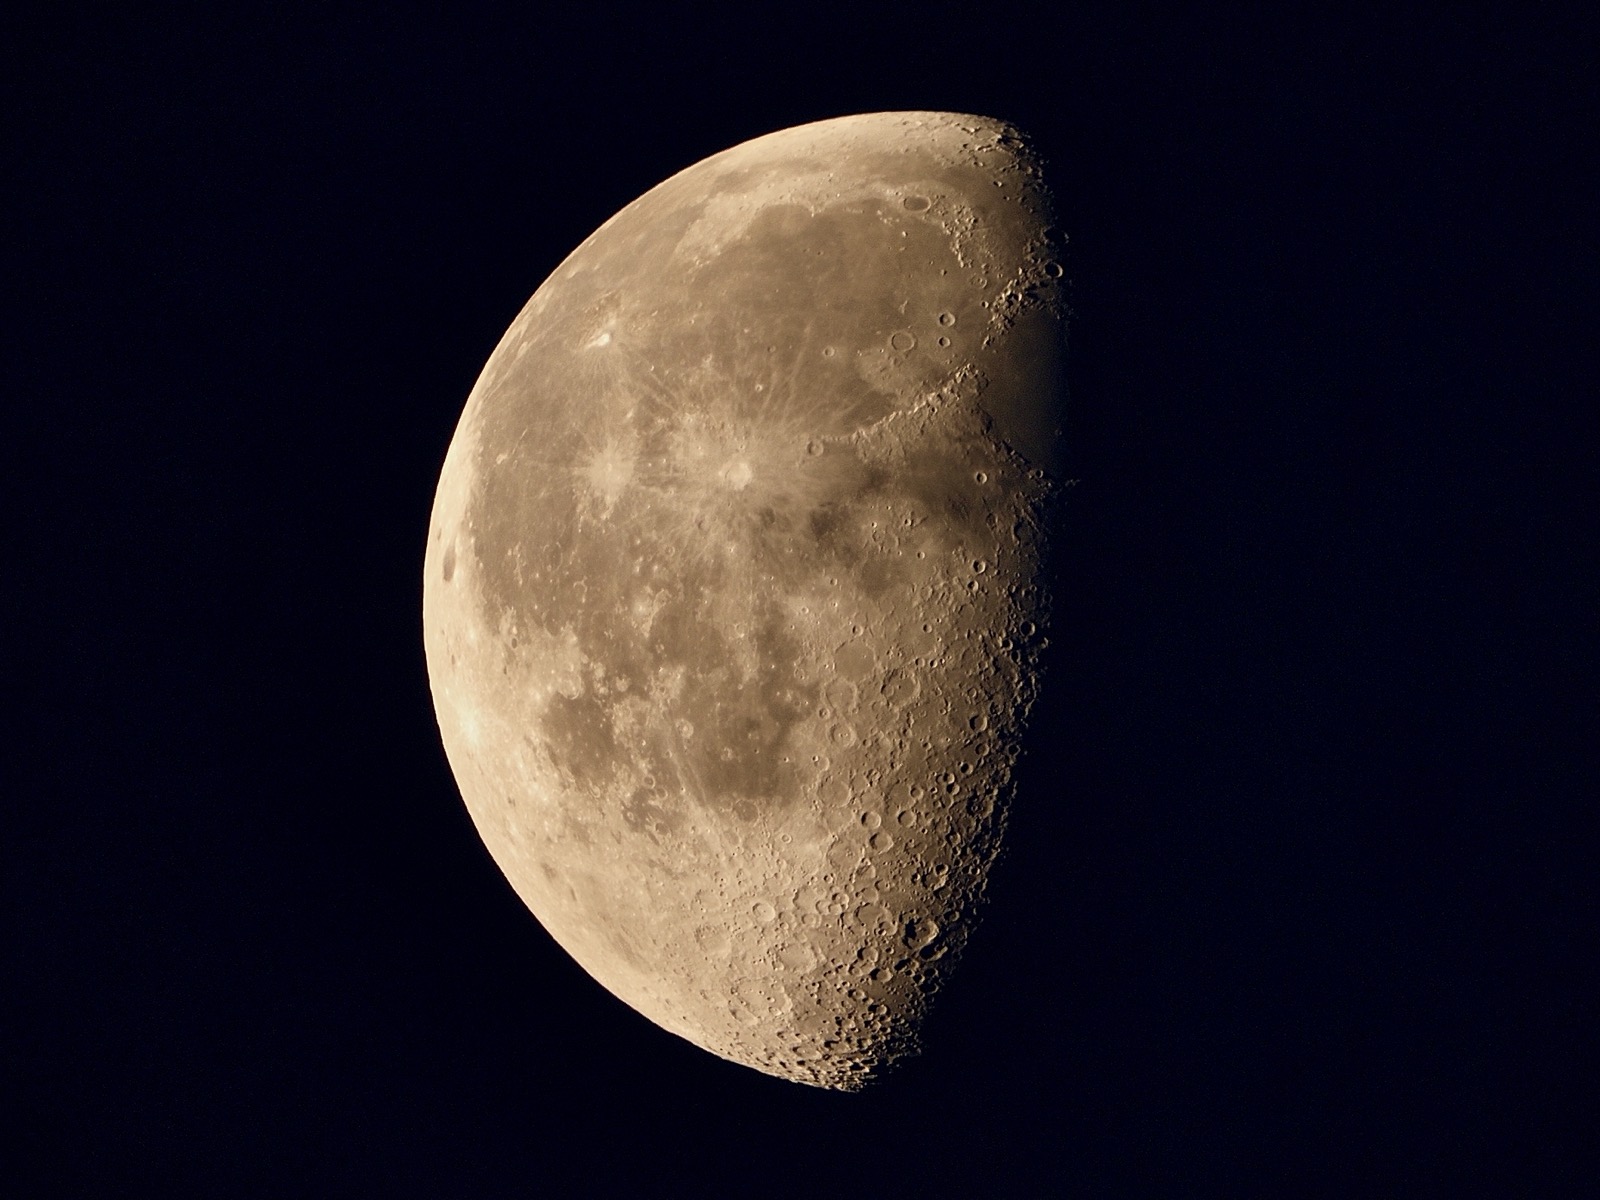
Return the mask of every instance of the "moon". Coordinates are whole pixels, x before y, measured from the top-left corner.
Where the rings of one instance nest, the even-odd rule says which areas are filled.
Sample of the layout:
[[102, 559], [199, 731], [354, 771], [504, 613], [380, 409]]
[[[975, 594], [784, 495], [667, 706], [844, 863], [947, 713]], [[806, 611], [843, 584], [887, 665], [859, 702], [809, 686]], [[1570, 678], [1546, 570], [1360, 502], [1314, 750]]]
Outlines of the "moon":
[[918, 1046], [918, 1024], [972, 928], [1000, 842], [1021, 734], [1038, 690], [1048, 602], [1043, 567], [1059, 468], [1064, 324], [1059, 243], [1037, 155], [1020, 131], [994, 118], [905, 111], [848, 116], [761, 136], [686, 168], [619, 211], [557, 267], [506, 331], [469, 396], [440, 474], [424, 559], [424, 646], [441, 737], [464, 802], [495, 863], [551, 936], [601, 984], [656, 1024], [723, 1058], [799, 1083], [851, 1091]]

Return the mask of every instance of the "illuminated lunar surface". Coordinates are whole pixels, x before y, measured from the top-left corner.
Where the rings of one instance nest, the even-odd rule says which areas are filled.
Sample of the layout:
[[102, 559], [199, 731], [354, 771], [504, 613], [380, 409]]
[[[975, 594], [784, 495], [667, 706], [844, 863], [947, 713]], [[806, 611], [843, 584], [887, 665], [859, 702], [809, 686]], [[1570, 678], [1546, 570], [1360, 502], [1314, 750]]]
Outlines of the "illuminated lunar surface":
[[1021, 727], [1037, 689], [1044, 606], [1040, 561], [1056, 451], [1062, 318], [1047, 196], [1026, 140], [1003, 122], [951, 113], [885, 113], [842, 118], [772, 133], [706, 159], [659, 185], [609, 220], [554, 271], [502, 337], [469, 398], [441, 472], [426, 549], [424, 614], [426, 657], [444, 745], [472, 819], [509, 882], [553, 937], [600, 983], [657, 1024], [722, 1057], [795, 1081], [848, 1091], [912, 1048], [928, 1001], [967, 937], [998, 845]]

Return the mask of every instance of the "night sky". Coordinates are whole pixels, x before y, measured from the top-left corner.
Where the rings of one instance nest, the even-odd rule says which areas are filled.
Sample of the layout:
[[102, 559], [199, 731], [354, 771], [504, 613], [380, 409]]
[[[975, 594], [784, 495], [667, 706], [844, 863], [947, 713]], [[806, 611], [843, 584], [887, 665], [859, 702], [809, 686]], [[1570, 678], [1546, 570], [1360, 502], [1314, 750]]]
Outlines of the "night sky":
[[[918, 5], [440, 6], [431, 18], [217, 4], [178, 17], [153, 6], [37, 6], [0, 17], [6, 276], [7, 689], [14, 702], [1, 848], [7, 1190], [14, 1196], [1129, 1196], [1583, 1194], [1594, 1084], [1577, 1059], [1593, 1021], [1594, 848], [1579, 819], [1595, 793], [1595, 211], [1583, 146], [1598, 123], [1592, 32], [1557, 6], [1509, 6], [1499, 19], [1189, 6]], [[1050, 164], [1070, 252], [1070, 476], [1050, 673], [987, 914], [925, 1029], [926, 1052], [854, 1097], [799, 1087], [723, 1062], [658, 1029], [590, 980], [522, 907], [482, 847], [455, 790], [433, 717], [419, 630], [423, 542], [440, 463], [475, 375], [528, 295], [581, 239], [640, 192], [707, 155], [774, 129], [853, 112], [918, 108], [993, 114], [1027, 129]]]

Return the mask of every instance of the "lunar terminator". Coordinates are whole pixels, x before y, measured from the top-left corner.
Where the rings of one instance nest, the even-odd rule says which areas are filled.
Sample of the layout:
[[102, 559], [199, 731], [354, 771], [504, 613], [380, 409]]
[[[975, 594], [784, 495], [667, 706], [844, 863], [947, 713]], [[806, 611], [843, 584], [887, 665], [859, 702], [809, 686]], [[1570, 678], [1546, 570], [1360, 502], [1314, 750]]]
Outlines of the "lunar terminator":
[[558, 266], [507, 330], [471, 393], [443, 465], [427, 540], [423, 620], [429, 674], [444, 745], [467, 807], [497, 865], [552, 936], [598, 981], [657, 1024], [722, 1057], [798, 1082], [850, 1091], [915, 1045], [919, 1019], [970, 930], [999, 841], [1019, 738], [1036, 690], [1047, 603], [1042, 566], [1058, 454], [1063, 333], [1059, 248], [1037, 159], [1017, 129], [985, 117], [909, 111], [838, 118], [762, 136], [684, 169], [613, 216]]

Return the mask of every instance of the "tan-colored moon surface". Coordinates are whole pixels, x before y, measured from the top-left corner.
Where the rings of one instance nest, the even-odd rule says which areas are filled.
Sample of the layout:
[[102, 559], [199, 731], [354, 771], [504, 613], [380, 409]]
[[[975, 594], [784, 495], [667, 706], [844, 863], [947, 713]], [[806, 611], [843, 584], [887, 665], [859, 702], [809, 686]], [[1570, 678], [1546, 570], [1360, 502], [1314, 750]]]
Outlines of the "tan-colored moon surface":
[[717, 1055], [796, 1082], [849, 1090], [913, 1047], [928, 1000], [967, 937], [998, 845], [1021, 727], [1036, 691], [1045, 599], [1040, 556], [1056, 458], [1062, 321], [1059, 260], [1038, 162], [1019, 131], [986, 117], [911, 111], [846, 117], [764, 135], [683, 170], [613, 216], [556, 268], [506, 332], [470, 395], [442, 469], [427, 542], [423, 617], [428, 668], [445, 749], [469, 811], [496, 863], [544, 927], [596, 980], [654, 1022]]

